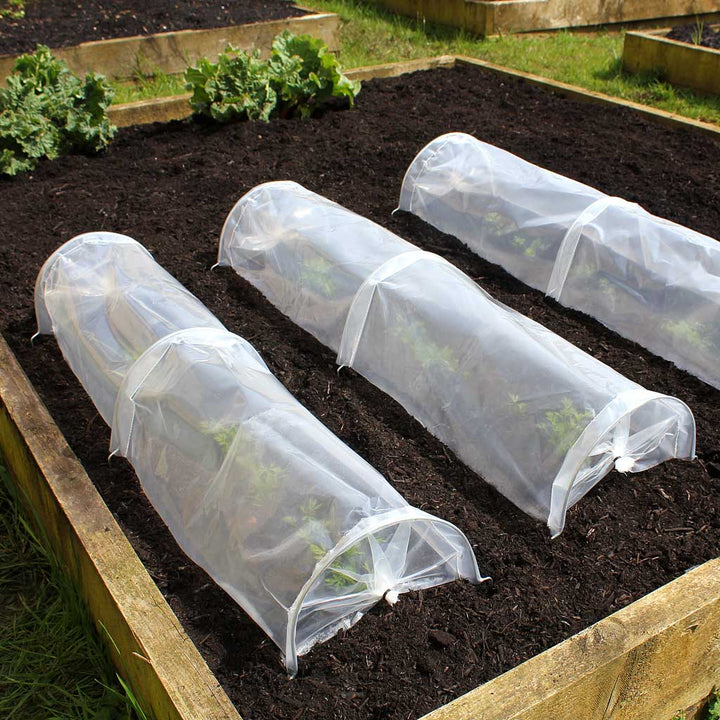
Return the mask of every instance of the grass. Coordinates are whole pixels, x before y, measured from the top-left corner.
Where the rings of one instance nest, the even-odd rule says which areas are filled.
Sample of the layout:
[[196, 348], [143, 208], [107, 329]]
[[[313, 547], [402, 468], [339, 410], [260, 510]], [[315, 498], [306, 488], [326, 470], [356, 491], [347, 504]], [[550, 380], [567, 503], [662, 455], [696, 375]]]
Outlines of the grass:
[[0, 717], [11, 720], [146, 720], [130, 689], [123, 686], [108, 659], [84, 604], [71, 582], [44, 547], [26, 519], [12, 490], [4, 468], [0, 467]]
[[180, 75], [170, 75], [156, 68], [152, 74], [146, 75], [137, 71], [133, 80], [126, 82], [119, 82], [114, 85], [116, 93], [112, 104], [118, 104], [181, 94], [186, 92], [184, 78]]
[[[474, 37], [463, 31], [427, 24], [420, 19], [403, 18], [358, 0], [313, 0], [311, 5], [318, 10], [338, 13], [342, 19], [340, 60], [346, 68], [445, 54], [461, 54], [486, 60], [494, 63], [662, 109], [692, 118], [720, 124], [720, 98], [702, 96], [687, 90], [677, 89], [653, 75], [634, 76], [622, 73], [621, 62], [624, 32], [614, 31], [509, 35], [484, 40]], [[119, 85], [116, 103], [185, 92], [184, 84], [179, 76], [160, 75], [156, 81], [139, 76], [135, 82]]]

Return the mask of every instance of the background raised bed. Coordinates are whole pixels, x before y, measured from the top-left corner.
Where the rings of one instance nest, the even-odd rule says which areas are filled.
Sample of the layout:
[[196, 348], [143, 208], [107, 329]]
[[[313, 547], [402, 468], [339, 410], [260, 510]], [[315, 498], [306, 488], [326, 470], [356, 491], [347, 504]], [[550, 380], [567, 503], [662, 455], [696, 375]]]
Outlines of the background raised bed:
[[118, 79], [128, 78], [138, 73], [178, 73], [204, 55], [214, 60], [229, 43], [244, 49], [257, 48], [267, 54], [275, 36], [286, 29], [298, 34], [308, 33], [320, 38], [334, 51], [338, 46], [339, 17], [331, 13], [314, 13], [283, 0], [252, 0], [220, 6], [207, 0], [182, 0], [177, 8], [166, 0], [150, 0], [158, 4], [157, 9], [138, 1], [128, 9], [127, 3], [110, 0], [75, 6], [67, 13], [67, 3], [60, 0], [33, 1], [28, 7], [28, 19], [14, 21], [0, 17], [0, 62], [0, 80], [4, 80], [11, 72], [18, 54], [34, 50], [36, 42], [43, 42], [54, 49], [56, 56], [66, 61], [75, 74], [83, 74], [91, 70]]
[[[714, 236], [720, 226], [720, 148], [717, 141], [652, 125], [628, 111], [573, 103], [516, 80], [463, 67], [367, 83], [353, 111], [328, 113], [316, 120], [222, 126], [187, 123], [124, 130], [103, 158], [70, 157], [42, 165], [31, 177], [0, 183], [7, 208], [0, 259], [5, 275], [3, 332], [137, 550], [220, 681], [246, 716], [415, 718], [512, 667], [717, 554], [720, 547], [720, 394], [581, 315], [562, 309], [407, 214], [390, 219], [404, 170], [423, 143], [450, 129], [472, 132], [542, 165], [645, 205], [652, 211]], [[288, 683], [273, 647], [251, 621], [179, 553], [139, 492], [136, 479], [124, 462], [106, 464], [107, 430], [49, 338], [29, 346], [34, 324], [31, 302], [36, 273], [47, 254], [72, 235], [96, 227], [133, 234], [226, 324], [258, 347], [274, 373], [327, 425], [394, 482], [409, 501], [455, 522], [471, 536], [483, 568], [495, 581], [476, 588], [461, 583], [405, 598], [394, 608], [378, 607], [352, 630], [315, 649], [301, 663], [300, 677]], [[223, 219], [236, 199], [256, 183], [281, 177], [295, 180], [383, 223], [427, 249], [441, 252], [503, 301], [539, 321], [651, 389], [676, 394], [691, 405], [698, 421], [700, 462], [668, 464], [634, 477], [610, 476], [570, 514], [567, 532], [556, 541], [461, 465], [399, 407], [352, 372], [336, 373], [334, 356], [272, 308], [259, 294], [228, 270], [210, 272]]]
[[705, 93], [720, 94], [720, 50], [670, 39], [666, 37], [670, 29], [664, 29], [648, 32], [628, 32], [625, 36], [623, 50], [623, 67], [629, 72], [637, 73], [646, 72], [659, 72], [665, 80], [674, 84], [692, 88]]
[[569, 4], [564, 0], [366, 0], [394, 12], [464, 29], [481, 35], [603, 25], [718, 13], [716, 0], [633, 0], [606, 2], [602, 0], [578, 0]]

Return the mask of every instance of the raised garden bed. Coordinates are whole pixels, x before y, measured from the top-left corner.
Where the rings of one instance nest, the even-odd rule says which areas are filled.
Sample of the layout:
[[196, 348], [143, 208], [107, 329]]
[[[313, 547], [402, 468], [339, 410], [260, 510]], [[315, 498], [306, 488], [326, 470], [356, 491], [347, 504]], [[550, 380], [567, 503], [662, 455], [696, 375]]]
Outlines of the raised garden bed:
[[26, 18], [17, 20], [0, 17], [0, 81], [9, 76], [18, 54], [34, 50], [37, 42], [48, 44], [78, 75], [93, 70], [118, 79], [131, 77], [137, 72], [151, 73], [159, 70], [169, 74], [181, 72], [191, 63], [204, 55], [214, 59], [230, 43], [244, 49], [258, 48], [264, 52], [268, 51], [274, 37], [286, 28], [297, 34], [307, 33], [322, 38], [332, 51], [338, 48], [339, 17], [331, 13], [315, 13], [285, 0], [252, 0], [240, 3], [229, 3], [221, 7], [209, 0], [183, 0], [178, 4], [163, 0], [130, 3], [113, 0], [100, 0], [75, 6], [61, 0], [34, 0], [28, 4]]
[[[597, 719], [611, 706], [616, 717], [669, 717], [710, 690], [719, 668], [715, 566], [682, 576], [687, 569], [718, 556], [720, 544], [720, 393], [586, 318], [556, 305], [409, 215], [391, 216], [406, 167], [425, 142], [450, 129], [472, 132], [534, 162], [645, 206], [651, 211], [717, 237], [720, 218], [720, 143], [711, 138], [655, 126], [628, 110], [575, 103], [513, 78], [465, 66], [367, 83], [353, 111], [328, 113], [319, 119], [221, 127], [186, 122], [125, 130], [102, 158], [69, 157], [41, 165], [30, 178], [0, 181], [6, 209], [0, 259], [4, 273], [2, 332], [177, 616], [232, 700], [246, 717], [413, 718], [440, 706], [681, 575], [662, 600], [648, 599], [554, 652], [550, 665], [540, 657], [438, 713], [438, 717], [465, 717], [476, 702], [488, 717], [549, 717], [551, 709]], [[50, 338], [28, 344], [34, 329], [31, 292], [39, 267], [52, 250], [74, 234], [93, 228], [111, 229], [136, 237], [231, 329], [255, 344], [272, 370], [306, 406], [397, 486], [409, 501], [455, 523], [468, 534], [493, 583], [476, 587], [460, 583], [404, 598], [394, 608], [378, 607], [353, 629], [314, 650], [302, 660], [299, 678], [287, 681], [275, 649], [251, 620], [178, 551], [138, 490], [137, 479], [123, 460], [107, 464], [108, 431]], [[229, 269], [211, 272], [222, 222], [237, 198], [257, 183], [282, 177], [296, 181], [384, 224], [419, 245], [447, 256], [500, 300], [539, 321], [648, 388], [676, 395], [691, 406], [698, 422], [698, 463], [669, 463], [637, 476], [610, 475], [569, 514], [567, 531], [557, 541], [459, 463], [399, 407], [353, 372], [336, 373], [334, 355], [291, 323]], [[648, 667], [677, 674], [646, 677]], [[663, 613], [680, 613], [669, 629]], [[654, 662], [654, 651], [665, 651], [663, 663]], [[573, 662], [581, 650], [588, 665]]]
[[667, 81], [674, 84], [691, 88], [704, 93], [720, 94], [720, 49], [690, 42], [667, 38], [668, 29], [646, 32], [628, 32], [625, 37], [623, 51], [623, 68], [630, 72], [660, 72]]
[[466, 29], [471, 32], [482, 35], [604, 25], [717, 13], [717, 3], [713, 0], [618, 0], [611, 2], [600, 0], [582, 0], [570, 3], [563, 0], [366, 0], [371, 3], [410, 17]]

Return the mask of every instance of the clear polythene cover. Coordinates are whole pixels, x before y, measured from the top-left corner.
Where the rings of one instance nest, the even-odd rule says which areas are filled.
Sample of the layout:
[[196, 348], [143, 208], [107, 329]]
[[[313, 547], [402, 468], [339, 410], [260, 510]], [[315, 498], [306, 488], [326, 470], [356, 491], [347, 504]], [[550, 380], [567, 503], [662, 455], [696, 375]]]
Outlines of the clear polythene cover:
[[131, 368], [119, 392], [113, 424], [112, 448], [132, 462], [147, 494], [185, 552], [206, 570], [253, 618], [283, 651], [289, 672], [297, 670], [297, 655], [357, 621], [364, 611], [387, 594], [392, 602], [399, 592], [436, 585], [461, 577], [480, 581], [470, 544], [457, 528], [409, 505], [382, 477], [319, 422], [290, 395], [247, 342], [229, 332], [202, 328], [173, 333], [152, 346]]
[[437, 255], [421, 251], [381, 227], [291, 182], [262, 184], [243, 197], [231, 211], [220, 239], [219, 263], [230, 264], [291, 317], [337, 351], [339, 364], [351, 366], [393, 397], [470, 466], [527, 513], [546, 522], [554, 535], [563, 530], [566, 511], [614, 466], [621, 471], [641, 471], [671, 457], [690, 458], [694, 455], [695, 424], [687, 405], [674, 398], [648, 391], [534, 322], [495, 301], [467, 276]]
[[479, 255], [498, 264], [529, 285], [544, 292], [565, 305], [587, 313], [625, 337], [635, 341], [714, 386], [720, 388], [720, 247], [716, 240], [652, 215], [638, 206], [529, 163], [505, 151], [462, 133], [452, 133], [436, 138], [419, 153], [409, 168], [402, 186], [399, 208], [412, 212], [442, 231], [455, 235]]
[[392, 603], [402, 591], [425, 588], [463, 577], [475, 582], [482, 580], [470, 545], [458, 528], [411, 506], [381, 476], [321, 424], [291, 396], [247, 342], [225, 330], [207, 309], [159, 266], [137, 242], [119, 234], [89, 234], [62, 247], [41, 273], [37, 293], [38, 323], [42, 330], [55, 329], [64, 353], [98, 407], [110, 412], [112, 453], [126, 457], [134, 467], [144, 491], [182, 549], [237, 601], [282, 649], [289, 672], [296, 672], [298, 655], [355, 621], [384, 595]]
[[129, 368], [139, 355], [160, 338], [177, 330], [202, 326], [222, 328], [221, 324], [208, 309], [160, 266], [143, 246], [130, 237], [112, 232], [90, 232], [75, 237], [56, 250], [43, 265], [37, 279], [35, 289], [35, 307], [39, 333], [54, 333], [65, 359], [88, 393], [106, 423], [111, 424], [117, 391]]

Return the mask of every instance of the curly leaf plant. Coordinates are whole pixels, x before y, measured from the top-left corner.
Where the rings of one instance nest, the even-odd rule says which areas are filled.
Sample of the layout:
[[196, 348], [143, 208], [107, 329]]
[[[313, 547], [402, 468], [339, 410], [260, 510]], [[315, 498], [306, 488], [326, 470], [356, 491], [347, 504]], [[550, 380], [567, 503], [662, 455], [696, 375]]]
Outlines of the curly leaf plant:
[[214, 64], [205, 58], [185, 71], [186, 88], [192, 93], [190, 101], [194, 112], [222, 122], [240, 119], [269, 121], [272, 117], [309, 116], [316, 110], [321, 108], [332, 98], [346, 98], [351, 106], [360, 89], [360, 84], [347, 78], [343, 73], [337, 59], [322, 41], [309, 35], [296, 36], [287, 30], [275, 38], [270, 59], [263, 61], [257, 51], [251, 54], [229, 45]]
[[41, 158], [53, 159], [70, 152], [95, 153], [106, 147], [117, 130], [108, 120], [107, 110], [114, 92], [102, 76], [90, 72], [83, 80], [73, 74], [64, 62], [55, 58], [47, 47], [39, 45], [35, 53], [20, 56], [16, 62], [13, 73], [7, 80], [8, 87], [0, 89], [0, 172], [11, 176], [34, 169]]

